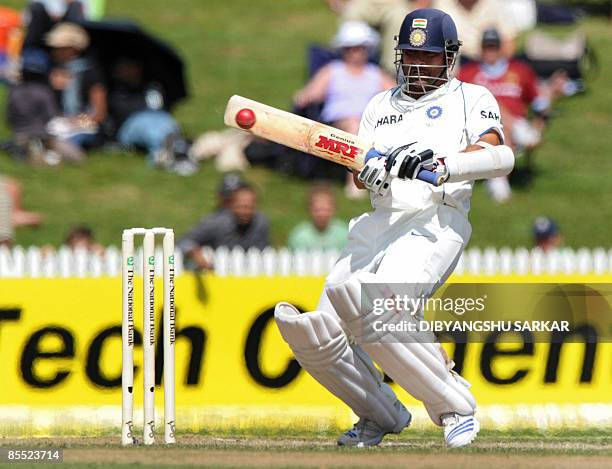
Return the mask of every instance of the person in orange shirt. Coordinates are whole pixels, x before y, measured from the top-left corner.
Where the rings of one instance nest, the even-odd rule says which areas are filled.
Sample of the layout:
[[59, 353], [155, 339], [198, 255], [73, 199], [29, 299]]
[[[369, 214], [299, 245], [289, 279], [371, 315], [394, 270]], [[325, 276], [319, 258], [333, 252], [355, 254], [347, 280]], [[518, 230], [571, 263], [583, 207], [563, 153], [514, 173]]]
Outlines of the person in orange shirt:
[[11, 8], [0, 6], [0, 54], [4, 53], [8, 53], [9, 49], [11, 35], [15, 29], [21, 28], [21, 16], [19, 12]]
[[16, 67], [18, 57], [20, 52], [22, 35], [20, 29], [22, 22], [20, 13], [16, 10], [9, 8], [0, 6], [0, 81], [6, 80], [12, 82], [12, 72]]

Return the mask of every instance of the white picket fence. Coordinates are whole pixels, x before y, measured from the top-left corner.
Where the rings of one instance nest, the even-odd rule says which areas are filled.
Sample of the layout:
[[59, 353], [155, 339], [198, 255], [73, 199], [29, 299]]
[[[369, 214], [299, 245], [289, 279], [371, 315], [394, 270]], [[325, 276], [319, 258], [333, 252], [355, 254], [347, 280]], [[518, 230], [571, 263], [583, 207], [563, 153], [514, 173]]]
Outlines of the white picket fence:
[[[470, 248], [462, 256], [455, 272], [459, 274], [493, 275], [498, 274], [536, 274], [553, 273], [576, 274], [601, 274], [612, 273], [612, 249], [566, 249], [545, 253], [538, 249], [530, 250], [523, 248], [516, 249]], [[50, 253], [35, 247], [24, 248], [17, 246], [11, 249], [0, 247], [0, 278], [52, 278], [118, 276], [121, 272], [121, 251], [115, 246], [108, 247], [102, 256], [82, 250], [74, 251], [66, 247]], [[220, 248], [215, 251], [205, 249], [205, 253], [214, 263], [216, 276], [296, 276], [325, 275], [338, 257], [338, 251], [324, 251], [292, 252], [284, 248], [278, 249], [250, 250]], [[181, 253], [177, 251], [175, 262], [177, 275], [186, 270]], [[161, 259], [162, 253], [160, 248], [156, 252], [158, 270], [162, 265]], [[136, 253], [136, 266], [140, 265], [141, 251]]]

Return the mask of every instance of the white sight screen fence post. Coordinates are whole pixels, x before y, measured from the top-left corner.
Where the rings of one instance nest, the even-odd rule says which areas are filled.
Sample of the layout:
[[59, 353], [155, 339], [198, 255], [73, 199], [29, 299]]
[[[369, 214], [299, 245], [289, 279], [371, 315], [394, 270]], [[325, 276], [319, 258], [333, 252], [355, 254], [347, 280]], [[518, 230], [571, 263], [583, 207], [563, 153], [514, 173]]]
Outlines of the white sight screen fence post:
[[[581, 249], [562, 248], [555, 251], [544, 252], [539, 249], [511, 248], [468, 248], [462, 255], [453, 274], [475, 275], [582, 274], [606, 275], [612, 273], [612, 249], [605, 248]], [[107, 276], [116, 277], [122, 270], [122, 257], [118, 248], [109, 245], [102, 253], [62, 247], [55, 251], [45, 250], [35, 246], [26, 247], [18, 246], [10, 248], [0, 245], [0, 278], [45, 278], [86, 277], [91, 278]], [[246, 251], [238, 247], [230, 249], [221, 247], [216, 250], [204, 248], [202, 253], [215, 264], [214, 276], [222, 277], [233, 276], [242, 277], [265, 276], [299, 276], [326, 275], [337, 260], [340, 252], [319, 250], [292, 252], [285, 248], [250, 249]], [[175, 275], [180, 275], [189, 265], [183, 265], [183, 258], [180, 250], [175, 252], [174, 263]], [[138, 249], [133, 255], [140, 257]]]

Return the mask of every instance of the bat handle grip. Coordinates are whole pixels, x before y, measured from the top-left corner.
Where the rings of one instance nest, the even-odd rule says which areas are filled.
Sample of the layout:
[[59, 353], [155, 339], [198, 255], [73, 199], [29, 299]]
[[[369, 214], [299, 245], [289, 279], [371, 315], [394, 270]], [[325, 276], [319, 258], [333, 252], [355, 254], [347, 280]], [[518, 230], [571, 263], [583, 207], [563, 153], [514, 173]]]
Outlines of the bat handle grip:
[[443, 174], [423, 169], [418, 172], [417, 179], [426, 182], [435, 186], [440, 186], [444, 183], [444, 179], [445, 179]]

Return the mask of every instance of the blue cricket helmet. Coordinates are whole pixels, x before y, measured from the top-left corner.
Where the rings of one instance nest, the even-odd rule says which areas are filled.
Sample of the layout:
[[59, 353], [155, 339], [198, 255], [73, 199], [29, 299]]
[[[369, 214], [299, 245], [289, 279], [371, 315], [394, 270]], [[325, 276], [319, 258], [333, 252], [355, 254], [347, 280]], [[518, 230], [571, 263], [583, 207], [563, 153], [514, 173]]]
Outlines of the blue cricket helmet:
[[[401, 86], [402, 92], [410, 97], [417, 98], [435, 90], [450, 82], [451, 78], [451, 72], [456, 62], [458, 53], [461, 43], [458, 38], [457, 30], [454, 22], [448, 14], [440, 10], [427, 8], [415, 10], [405, 17], [397, 37], [396, 58], [397, 83]], [[439, 54], [444, 54], [445, 60], [443, 65], [435, 64], [412, 63], [404, 57], [406, 51], [421, 51]]]
[[457, 28], [451, 16], [441, 10], [430, 8], [415, 10], [406, 16], [400, 29], [396, 50], [419, 50], [438, 53], [445, 52], [458, 52], [461, 43], [458, 38]]

